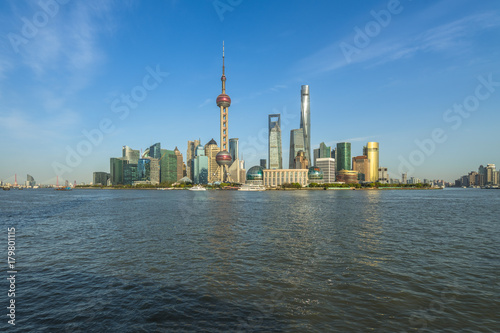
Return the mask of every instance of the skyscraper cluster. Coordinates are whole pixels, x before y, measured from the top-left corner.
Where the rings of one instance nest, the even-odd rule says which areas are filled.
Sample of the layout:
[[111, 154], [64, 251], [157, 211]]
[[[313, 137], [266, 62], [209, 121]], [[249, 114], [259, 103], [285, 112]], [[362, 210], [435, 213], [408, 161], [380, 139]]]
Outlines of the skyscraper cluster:
[[122, 157], [110, 159], [110, 173], [109, 177], [111, 185], [126, 185], [149, 184], [156, 185], [162, 183], [173, 183], [180, 180], [185, 174], [185, 166], [183, 162], [183, 157], [177, 147], [174, 150], [162, 149], [160, 143], [156, 143], [146, 149], [141, 155], [140, 150], [135, 150], [127, 146], [123, 146], [122, 151]]
[[[187, 141], [186, 163], [183, 162], [183, 157], [177, 147], [173, 150], [162, 149], [160, 143], [155, 143], [142, 153], [127, 146], [122, 148], [122, 157], [110, 159], [110, 173], [109, 177], [111, 185], [162, 184], [160, 183], [170, 184], [181, 181], [192, 182], [199, 184], [204, 184], [228, 181], [233, 182], [244, 182], [245, 176], [244, 161], [239, 159], [239, 138], [229, 138], [229, 124], [228, 119], [231, 100], [226, 93], [225, 58], [223, 43], [222, 62], [222, 93], [215, 99], [220, 111], [220, 147], [213, 138], [203, 146], [201, 140]], [[98, 172], [99, 181], [102, 181]]]
[[472, 171], [456, 180], [455, 182], [455, 186], [462, 187], [498, 187], [500, 184], [500, 171], [497, 171], [495, 164], [487, 164], [487, 166], [480, 165], [477, 172], [476, 171]]
[[[351, 157], [351, 142], [339, 142], [334, 149], [322, 141], [317, 149], [311, 150], [311, 123], [310, 90], [308, 85], [302, 85], [301, 90], [300, 128], [291, 130], [289, 151], [288, 170], [295, 169], [309, 169], [309, 176], [321, 182], [330, 183], [337, 181], [349, 183], [358, 182], [375, 182], [379, 181], [387, 182], [387, 168], [379, 168], [379, 144], [375, 142], [368, 142], [364, 148], [362, 156]], [[282, 170], [281, 127], [280, 114], [270, 114], [268, 122], [269, 126], [268, 157], [268, 170]], [[384, 178], [378, 177], [381, 171]], [[322, 176], [317, 175], [320, 169]], [[261, 167], [265, 167], [265, 162], [263, 166], [261, 159]]]

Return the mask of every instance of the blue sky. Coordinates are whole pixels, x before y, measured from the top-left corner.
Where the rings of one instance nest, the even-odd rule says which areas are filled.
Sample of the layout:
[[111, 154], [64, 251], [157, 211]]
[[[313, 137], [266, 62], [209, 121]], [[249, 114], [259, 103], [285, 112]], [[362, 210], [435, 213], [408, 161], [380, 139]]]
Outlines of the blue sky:
[[[241, 152], [248, 168], [267, 156], [267, 114], [282, 113], [283, 161], [287, 165], [290, 130], [300, 127], [300, 85], [310, 85], [312, 147], [350, 140], [353, 156], [362, 155], [362, 146], [369, 141], [380, 142], [380, 163], [399, 179], [401, 170], [421, 178], [453, 180], [483, 164], [499, 163], [500, 75], [500, 3], [494, 0], [474, 2], [457, 0], [429, 1], [251, 1], [247, 0], [165, 1], [67, 1], [44, 0], [40, 1], [1, 1], [0, 9], [0, 179], [12, 183], [16, 172], [21, 183], [29, 172], [41, 183], [54, 183], [57, 173], [63, 180], [90, 182], [94, 171], [109, 171], [109, 157], [121, 157], [121, 146], [127, 145], [135, 149], [144, 149], [157, 142], [167, 149], [178, 147], [185, 157], [187, 141], [200, 138], [204, 144], [212, 138], [219, 142], [219, 112], [214, 100], [220, 92], [222, 40], [226, 47], [227, 92], [231, 98], [229, 135], [240, 139]], [[127, 95], [136, 97], [128, 106], [121, 99]], [[92, 142], [84, 135], [85, 131], [94, 135]]]

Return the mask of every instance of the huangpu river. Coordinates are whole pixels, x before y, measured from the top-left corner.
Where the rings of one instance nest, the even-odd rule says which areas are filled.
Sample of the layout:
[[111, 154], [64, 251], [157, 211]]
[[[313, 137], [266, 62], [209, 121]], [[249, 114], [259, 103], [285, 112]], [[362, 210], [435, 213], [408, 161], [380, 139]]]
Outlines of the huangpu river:
[[[25, 332], [500, 332], [500, 191], [474, 189], [330, 191], [277, 191], [255, 192], [221, 191], [91, 190], [56, 191], [49, 189], [0, 191], [2, 268], [1, 289], [2, 327]], [[10, 286], [7, 262], [8, 228], [15, 228], [15, 298], [7, 297]], [[15, 327], [8, 323], [10, 299], [15, 299]]]

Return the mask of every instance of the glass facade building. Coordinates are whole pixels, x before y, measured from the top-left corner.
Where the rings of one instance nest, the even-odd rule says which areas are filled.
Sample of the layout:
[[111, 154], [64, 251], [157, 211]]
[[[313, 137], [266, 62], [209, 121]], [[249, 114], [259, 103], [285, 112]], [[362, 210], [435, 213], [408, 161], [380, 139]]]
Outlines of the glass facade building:
[[192, 167], [193, 172], [194, 176], [193, 179], [193, 183], [198, 184], [208, 184], [208, 177], [209, 161], [208, 156], [205, 156], [205, 149], [200, 144], [195, 151], [195, 156], [193, 160]]
[[124, 162], [123, 158], [110, 158], [110, 177], [112, 185], [116, 185], [123, 184], [123, 162]]
[[93, 175], [93, 185], [99, 185], [106, 186], [109, 178], [110, 174], [106, 172], [94, 172]]
[[340, 142], [342, 143], [337, 143], [336, 154], [336, 164], [337, 162], [336, 168], [337, 172], [341, 171], [342, 170], [351, 170], [351, 143], [347, 142]]
[[322, 142], [319, 147], [318, 149], [314, 149], [314, 161], [313, 166], [316, 166], [317, 164], [317, 159], [320, 158], [330, 158], [331, 156], [331, 147], [326, 145], [324, 142]]
[[27, 186], [31, 186], [32, 187], [36, 185], [36, 183], [34, 179], [31, 175], [27, 174], [27, 183], [26, 181]]
[[309, 85], [301, 85], [301, 112], [300, 127], [303, 131], [304, 142], [304, 146], [307, 160], [311, 163], [311, 158], [312, 156], [310, 140], [311, 136], [310, 129], [310, 106]]
[[149, 151], [149, 157], [159, 159], [161, 158], [161, 144], [159, 143], [155, 143], [154, 145], [150, 146]]
[[260, 166], [264, 169], [268, 168], [267, 167], [267, 163], [266, 159], [260, 159]]
[[268, 150], [269, 164], [269, 169], [282, 169], [282, 154], [281, 131], [281, 123], [280, 114], [270, 114], [269, 117], [269, 146]]
[[149, 181], [151, 180], [150, 175], [150, 164], [151, 160], [146, 158], [142, 158], [138, 160], [137, 171], [137, 180], [140, 181]]
[[314, 166], [308, 168], [308, 183], [323, 183], [323, 179], [324, 175], [322, 170], [318, 167]]
[[238, 159], [239, 159], [239, 139], [237, 138], [233, 138], [229, 139], [229, 152], [232, 158], [232, 160], [233, 162]]
[[169, 183], [173, 183], [177, 181], [177, 164], [178, 166], [177, 156], [173, 150], [161, 149], [161, 157], [159, 162], [160, 166], [160, 184], [165, 182]]
[[138, 172], [137, 174], [138, 168], [138, 164], [126, 163], [123, 166], [123, 184], [126, 185], [132, 185], [133, 183], [134, 182], [138, 180]]

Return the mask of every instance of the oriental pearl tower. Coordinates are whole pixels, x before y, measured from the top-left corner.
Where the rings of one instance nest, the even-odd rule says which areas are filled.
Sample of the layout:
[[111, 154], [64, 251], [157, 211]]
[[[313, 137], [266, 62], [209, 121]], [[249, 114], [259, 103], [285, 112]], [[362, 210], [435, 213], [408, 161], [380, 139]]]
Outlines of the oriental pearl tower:
[[216, 101], [217, 105], [220, 109], [220, 147], [221, 151], [216, 155], [216, 159], [217, 163], [222, 169], [222, 174], [221, 180], [224, 182], [228, 181], [228, 174], [227, 169], [232, 163], [232, 158], [228, 151], [228, 109], [231, 103], [231, 99], [226, 93], [225, 85], [226, 81], [224, 61], [224, 41], [223, 44], [223, 56], [222, 75], [221, 79], [222, 83], [222, 93], [217, 97]]

